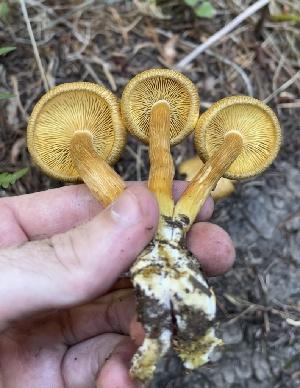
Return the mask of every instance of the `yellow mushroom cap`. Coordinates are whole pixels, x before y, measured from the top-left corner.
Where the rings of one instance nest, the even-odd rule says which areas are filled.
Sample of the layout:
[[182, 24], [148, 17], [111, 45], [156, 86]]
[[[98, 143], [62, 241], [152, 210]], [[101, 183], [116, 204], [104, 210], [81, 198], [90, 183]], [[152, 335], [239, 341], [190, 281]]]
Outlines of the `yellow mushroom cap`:
[[241, 152], [224, 175], [224, 177], [231, 179], [244, 179], [252, 177], [264, 171], [274, 160], [279, 150], [281, 141], [281, 134], [280, 125], [276, 116], [272, 110], [265, 104], [258, 100], [251, 97], [243, 96], [234, 96], [225, 98], [214, 104], [202, 114], [196, 124], [194, 141], [196, 149], [201, 159], [205, 162], [217, 151], [223, 142], [226, 134], [235, 132], [240, 134], [243, 140], [243, 147]]
[[80, 177], [70, 157], [70, 142], [73, 134], [77, 131], [88, 131], [92, 135], [94, 148], [101, 158], [111, 165], [118, 160], [126, 144], [127, 133], [121, 117], [119, 102], [112, 92], [96, 84], [85, 82], [75, 82], [60, 85], [52, 89], [41, 98], [34, 108], [29, 121], [27, 131], [27, 146], [32, 158], [41, 170], [50, 176], [57, 179], [70, 182], [81, 181]]
[[148, 144], [148, 138], [151, 108], [158, 100], [165, 100], [169, 104], [170, 110], [170, 119], [171, 147], [181, 142], [193, 131], [199, 115], [199, 96], [195, 87], [189, 79], [179, 72], [167, 69], [152, 69], [142, 72], [133, 78], [124, 89], [121, 100], [121, 111], [124, 122], [130, 133], [144, 143]]

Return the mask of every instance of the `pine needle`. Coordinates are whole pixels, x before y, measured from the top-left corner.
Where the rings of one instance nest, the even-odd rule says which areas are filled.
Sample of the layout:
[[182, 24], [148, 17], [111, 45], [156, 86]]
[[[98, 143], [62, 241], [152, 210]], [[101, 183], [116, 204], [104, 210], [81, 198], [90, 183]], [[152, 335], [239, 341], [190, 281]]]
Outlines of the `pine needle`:
[[38, 50], [34, 35], [32, 29], [30, 21], [28, 15], [27, 9], [25, 4], [25, 0], [20, 0], [20, 3], [22, 11], [23, 16], [26, 23], [27, 28], [30, 38], [34, 53], [42, 78], [45, 90], [47, 93], [49, 90], [49, 86], [46, 77], [45, 73], [41, 60]]

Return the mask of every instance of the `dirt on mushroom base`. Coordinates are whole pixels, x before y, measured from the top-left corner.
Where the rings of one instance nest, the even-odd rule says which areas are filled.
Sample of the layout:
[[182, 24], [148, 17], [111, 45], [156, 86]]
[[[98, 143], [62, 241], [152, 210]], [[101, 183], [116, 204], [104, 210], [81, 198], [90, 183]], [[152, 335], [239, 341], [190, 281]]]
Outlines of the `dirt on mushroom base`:
[[[299, 305], [300, 199], [300, 144], [299, 109], [295, 108], [300, 91], [299, 79], [295, 81], [268, 102], [279, 116], [284, 133], [284, 141], [278, 160], [263, 176], [236, 185], [235, 194], [217, 204], [213, 220], [228, 230], [237, 247], [237, 260], [233, 269], [229, 274], [211, 281], [220, 302], [218, 313], [222, 338], [227, 344], [206, 367], [187, 377], [178, 379], [177, 360], [173, 357], [165, 361], [165, 368], [152, 386], [179, 386], [198, 387], [200, 379], [203, 387], [217, 386], [270, 387], [299, 386], [299, 328], [293, 323], [300, 320]], [[177, 7], [171, 21], [143, 15], [128, 1], [107, 1], [109, 7], [103, 8], [104, 1], [96, 1], [94, 7], [83, 6], [83, 10], [67, 14], [80, 2], [61, 1], [50, 9], [62, 17], [61, 22], [44, 30], [45, 20], [52, 22], [56, 19], [45, 9], [28, 5], [29, 14], [33, 17], [33, 31], [43, 31], [37, 37], [41, 57], [47, 68], [47, 76], [51, 85], [80, 80], [101, 83], [120, 95], [128, 80], [141, 71], [154, 67], [164, 67], [164, 62], [171, 60], [168, 47], [173, 44], [178, 61], [190, 50], [185, 41], [196, 44], [211, 35], [242, 11], [245, 5], [235, 3], [212, 1], [219, 12], [214, 22], [196, 19], [191, 11]], [[299, 25], [270, 23], [266, 21], [260, 31], [255, 29], [259, 17], [259, 13], [241, 25], [239, 29], [212, 49], [212, 55], [207, 53], [195, 61], [186, 74], [197, 86], [203, 107], [225, 96], [236, 94], [248, 94], [249, 84], [253, 88], [255, 97], [263, 100], [296, 74], [299, 56]], [[24, 140], [27, 121], [34, 103], [43, 93], [41, 79], [20, 11], [15, 6], [10, 9], [11, 29], [3, 28], [0, 32], [0, 46], [17, 45], [18, 49], [1, 59], [1, 89], [19, 96], [21, 100], [0, 101], [5, 114], [0, 117], [0, 170], [12, 172], [30, 164]], [[117, 169], [126, 180], [144, 179], [148, 176], [149, 166], [146, 147], [131, 138]], [[1, 195], [21, 194], [59, 186], [59, 182], [49, 179], [32, 167], [31, 172], [6, 191], [1, 190]], [[176, 166], [182, 161], [195, 154], [191, 138], [172, 150]], [[170, 32], [179, 35], [176, 45], [163, 34]], [[246, 73], [246, 79], [242, 77], [232, 63], [236, 64]], [[87, 44], [84, 53], [81, 37]], [[91, 35], [87, 35], [86, 25], [90, 27]], [[286, 55], [283, 62], [282, 51]], [[290, 104], [288, 109], [282, 104]], [[164, 13], [172, 12], [167, 8]]]

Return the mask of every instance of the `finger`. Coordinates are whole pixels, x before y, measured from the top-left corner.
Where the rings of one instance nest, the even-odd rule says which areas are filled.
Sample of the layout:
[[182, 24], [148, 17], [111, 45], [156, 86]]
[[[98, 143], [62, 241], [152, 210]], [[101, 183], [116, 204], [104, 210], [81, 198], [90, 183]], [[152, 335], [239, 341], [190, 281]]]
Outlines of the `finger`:
[[130, 323], [134, 319], [136, 311], [136, 302], [133, 293], [133, 289], [128, 288], [112, 292], [96, 299], [91, 302], [65, 310], [58, 310], [36, 315], [37, 317], [32, 316], [13, 325], [13, 330], [11, 330], [11, 335], [18, 336], [20, 332], [23, 333], [34, 328], [35, 344], [37, 348], [47, 345], [51, 346], [53, 342], [72, 346], [89, 338], [105, 333], [116, 333], [126, 335], [130, 335]]
[[[87, 337], [81, 337], [82, 329], [87, 320], [89, 330], [85, 330], [85, 335], [93, 336], [105, 331], [108, 332], [113, 331], [122, 334], [131, 335], [133, 342], [139, 345], [143, 342], [144, 336], [144, 332], [141, 325], [137, 322], [134, 310], [134, 300], [131, 287], [120, 291], [111, 292], [105, 296], [98, 299], [92, 304], [72, 309], [68, 316], [73, 324], [69, 331], [63, 330], [64, 333], [76, 334], [75, 341], [83, 341]], [[235, 251], [231, 239], [225, 231], [216, 225], [208, 223], [200, 223], [193, 226], [190, 237], [188, 237], [188, 247], [192, 251], [199, 261], [202, 268], [207, 276], [217, 276], [229, 270], [233, 263], [235, 256]], [[113, 287], [116, 289], [121, 286], [129, 287], [132, 286], [130, 279], [122, 279]], [[70, 336], [65, 336], [64, 341], [70, 345], [75, 342], [70, 340]], [[60, 322], [65, 321], [60, 318]], [[103, 319], [98, 318], [103, 316]], [[80, 319], [84, 317], [87, 319]]]
[[199, 261], [202, 268], [206, 276], [217, 276], [223, 274], [231, 268], [235, 259], [235, 249], [232, 241], [229, 235], [219, 226], [206, 222], [198, 223], [193, 225], [187, 237], [187, 247]]
[[145, 338], [145, 332], [142, 324], [139, 320], [138, 322], [138, 317], [135, 313], [130, 323], [130, 337], [134, 344], [138, 346], [142, 345], [143, 342]]
[[[135, 309], [136, 305], [132, 287], [126, 289], [118, 290], [105, 295], [87, 304], [73, 308], [68, 311], [59, 311], [54, 319], [58, 322], [61, 327], [59, 331], [62, 335], [56, 340], [70, 346], [83, 341], [89, 338], [105, 333], [116, 333], [126, 335], [130, 335], [130, 324], [135, 316]], [[45, 323], [42, 327], [43, 333], [45, 333]], [[51, 326], [49, 328], [51, 332]]]
[[134, 287], [133, 286], [132, 281], [130, 277], [122, 277], [117, 280], [117, 281], [112, 287], [110, 290], [111, 291], [122, 289], [126, 289]]
[[[204, 221], [208, 220], [211, 216], [213, 212], [214, 208], [214, 202], [212, 198], [213, 197], [208, 197], [208, 198], [203, 205], [195, 221], [197, 222], [200, 221]], [[175, 203], [177, 202], [181, 195], [182, 194], [189, 183], [190, 182], [182, 181], [175, 181], [173, 187], [173, 194]]]
[[[59, 233], [65, 232], [89, 220], [102, 210], [100, 203], [95, 199], [85, 185], [74, 185], [21, 196], [1, 199], [0, 204], [1, 218], [6, 221], [0, 223], [0, 247], [6, 247], [16, 245], [31, 240], [39, 240], [53, 236]], [[213, 202], [210, 197], [202, 209], [197, 220], [206, 220], [211, 216], [213, 209]], [[174, 198], [176, 202], [187, 185], [187, 182], [181, 181], [176, 181], [173, 186]], [[146, 186], [147, 182], [127, 182], [128, 186], [137, 185], [142, 186]]]
[[117, 334], [104, 334], [83, 342], [72, 347], [67, 351], [62, 364], [62, 371], [66, 387], [74, 388], [89, 387], [94, 387], [96, 382], [97, 387], [105, 387], [115, 388], [119, 387], [126, 388], [132, 388], [137, 386], [134, 381], [130, 379], [129, 374], [130, 361], [137, 348], [128, 337]]
[[0, 222], [0, 247], [10, 246], [22, 243], [29, 240], [40, 240], [69, 230], [89, 220], [102, 210], [100, 203], [95, 199], [85, 185], [73, 185], [22, 196], [6, 198], [0, 200], [0, 207], [4, 222]]
[[[97, 388], [104, 388], [108, 387], [115, 388], [124, 387], [137, 388], [145, 386], [141, 382], [133, 380], [129, 377], [129, 371], [133, 355], [136, 351], [137, 347], [131, 343], [131, 348], [124, 343], [122, 347], [120, 346], [113, 351], [103, 366], [100, 372], [99, 376], [97, 380]], [[124, 349], [124, 344], [126, 347]], [[131, 352], [134, 350], [134, 353]]]
[[128, 189], [110, 206], [87, 223], [66, 233], [55, 236], [47, 240], [28, 242], [20, 246], [1, 250], [0, 263], [0, 293], [1, 297], [0, 316], [2, 325], [26, 312], [32, 312], [44, 309], [68, 307], [91, 299], [108, 290], [116, 281], [120, 274], [127, 270], [144, 247], [153, 238], [158, 220], [158, 205], [156, 200], [149, 190], [139, 186]]

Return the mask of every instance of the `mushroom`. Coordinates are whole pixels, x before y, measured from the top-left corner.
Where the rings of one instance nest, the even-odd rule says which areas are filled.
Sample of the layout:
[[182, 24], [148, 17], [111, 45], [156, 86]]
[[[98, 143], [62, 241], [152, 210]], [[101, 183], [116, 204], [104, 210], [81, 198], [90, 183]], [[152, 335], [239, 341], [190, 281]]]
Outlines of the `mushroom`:
[[170, 147], [182, 142], [194, 129], [199, 113], [199, 97], [196, 89], [192, 82], [182, 74], [176, 71], [167, 69], [152, 69], [143, 72], [133, 78], [124, 89], [121, 100], [121, 111], [124, 122], [131, 134], [144, 143], [149, 145], [149, 156], [151, 168], [149, 174], [148, 187], [157, 197], [162, 214], [171, 216], [173, 209], [172, 184], [174, 173], [174, 165], [170, 151]]
[[[151, 380], [157, 362], [172, 347], [179, 349], [179, 354], [183, 359], [192, 348], [191, 357], [184, 363], [188, 369], [206, 363], [208, 350], [223, 342], [214, 337], [214, 332], [212, 326], [216, 308], [215, 297], [199, 269], [198, 261], [186, 250], [183, 231], [186, 224], [186, 217], [173, 219], [174, 203], [172, 195], [172, 187], [174, 172], [174, 166], [169, 146], [175, 145], [184, 140], [193, 130], [198, 118], [199, 106], [199, 98], [196, 88], [188, 78], [176, 71], [164, 69], [156, 69], [143, 72], [132, 79], [126, 87], [121, 98], [121, 110], [123, 119], [129, 131], [140, 140], [149, 145], [150, 170], [148, 186], [157, 197], [160, 208], [160, 220], [157, 232], [151, 243], [139, 256], [131, 269], [131, 273], [136, 293], [138, 317], [144, 327], [146, 338], [133, 359], [130, 372], [132, 377], [144, 381]], [[200, 315], [202, 321], [200, 325], [197, 319]]]
[[250, 178], [263, 172], [273, 161], [277, 155], [281, 142], [281, 131], [279, 122], [273, 111], [265, 104], [254, 98], [246, 96], [231, 96], [223, 99], [214, 104], [202, 114], [196, 124], [194, 140], [197, 152], [205, 164], [196, 175], [190, 183], [176, 205], [174, 217], [180, 217], [180, 214], [185, 214], [189, 219], [187, 230], [194, 221], [201, 207], [214, 187], [222, 176], [236, 180]]
[[[214, 325], [216, 310], [216, 298], [199, 268], [199, 263], [187, 249], [185, 243], [186, 234], [205, 200], [222, 175], [229, 169], [228, 177], [236, 179], [249, 177], [260, 172], [272, 162], [278, 152], [280, 143], [280, 128], [275, 115], [269, 108], [257, 100], [244, 97], [221, 100], [197, 121], [196, 144], [206, 162], [202, 169], [190, 183], [175, 206], [171, 192], [174, 170], [169, 147], [184, 139], [184, 134], [174, 131], [173, 127], [186, 131], [186, 124], [181, 119], [186, 116], [188, 125], [187, 135], [194, 126], [195, 105], [199, 103], [195, 90], [182, 74], [169, 70], [151, 70], [136, 76], [126, 87], [121, 99], [121, 109], [124, 121], [130, 132], [145, 143], [149, 143], [149, 153], [151, 166], [148, 185], [158, 199], [161, 214], [158, 229], [154, 238], [150, 244], [139, 256], [131, 269], [132, 277], [137, 299], [137, 313], [145, 331], [145, 340], [133, 358], [130, 372], [132, 377], [146, 382], [152, 378], [157, 361], [172, 347], [177, 351], [186, 369], [193, 369], [207, 362], [212, 349], [224, 343], [214, 335]], [[184, 94], [190, 102], [189, 109], [175, 116], [177, 100]], [[248, 160], [252, 168], [242, 168], [234, 161], [239, 159]], [[188, 104], [179, 102], [179, 106], [187, 108]], [[188, 92], [185, 85], [189, 85]], [[169, 98], [176, 95], [176, 99]]]
[[110, 166], [118, 160], [126, 144], [127, 133], [121, 118], [119, 103], [116, 97], [108, 90], [96, 84], [85, 82], [75, 82], [60, 85], [54, 88], [44, 95], [35, 106], [29, 120], [27, 131], [27, 146], [33, 160], [42, 171], [53, 178], [69, 182], [75, 182], [84, 181], [96, 198], [105, 206], [112, 202], [123, 190], [125, 185], [122, 179]]
[[[235, 96], [222, 99], [211, 107], [198, 119], [195, 130], [195, 145], [198, 152], [205, 164], [191, 181], [175, 205], [173, 216], [173, 221], [178, 222], [185, 217], [185, 223], [181, 231], [185, 236], [205, 201], [222, 176], [232, 179], [246, 179], [254, 176], [262, 172], [273, 162], [279, 150], [281, 141], [281, 132], [279, 122], [273, 111], [265, 104], [251, 97], [241, 96]], [[213, 348], [220, 343], [214, 335], [214, 328], [209, 326], [209, 317], [205, 322], [207, 330], [202, 338], [196, 335], [193, 326], [190, 336], [182, 337], [176, 346], [181, 358], [188, 369], [195, 368], [207, 361]], [[200, 315], [213, 310], [212, 299], [198, 296], [198, 301], [185, 301], [186, 307], [193, 307]], [[193, 314], [189, 312], [184, 321], [189, 322]], [[180, 295], [185, 295], [183, 290]], [[204, 308], [206, 303], [208, 308]]]

